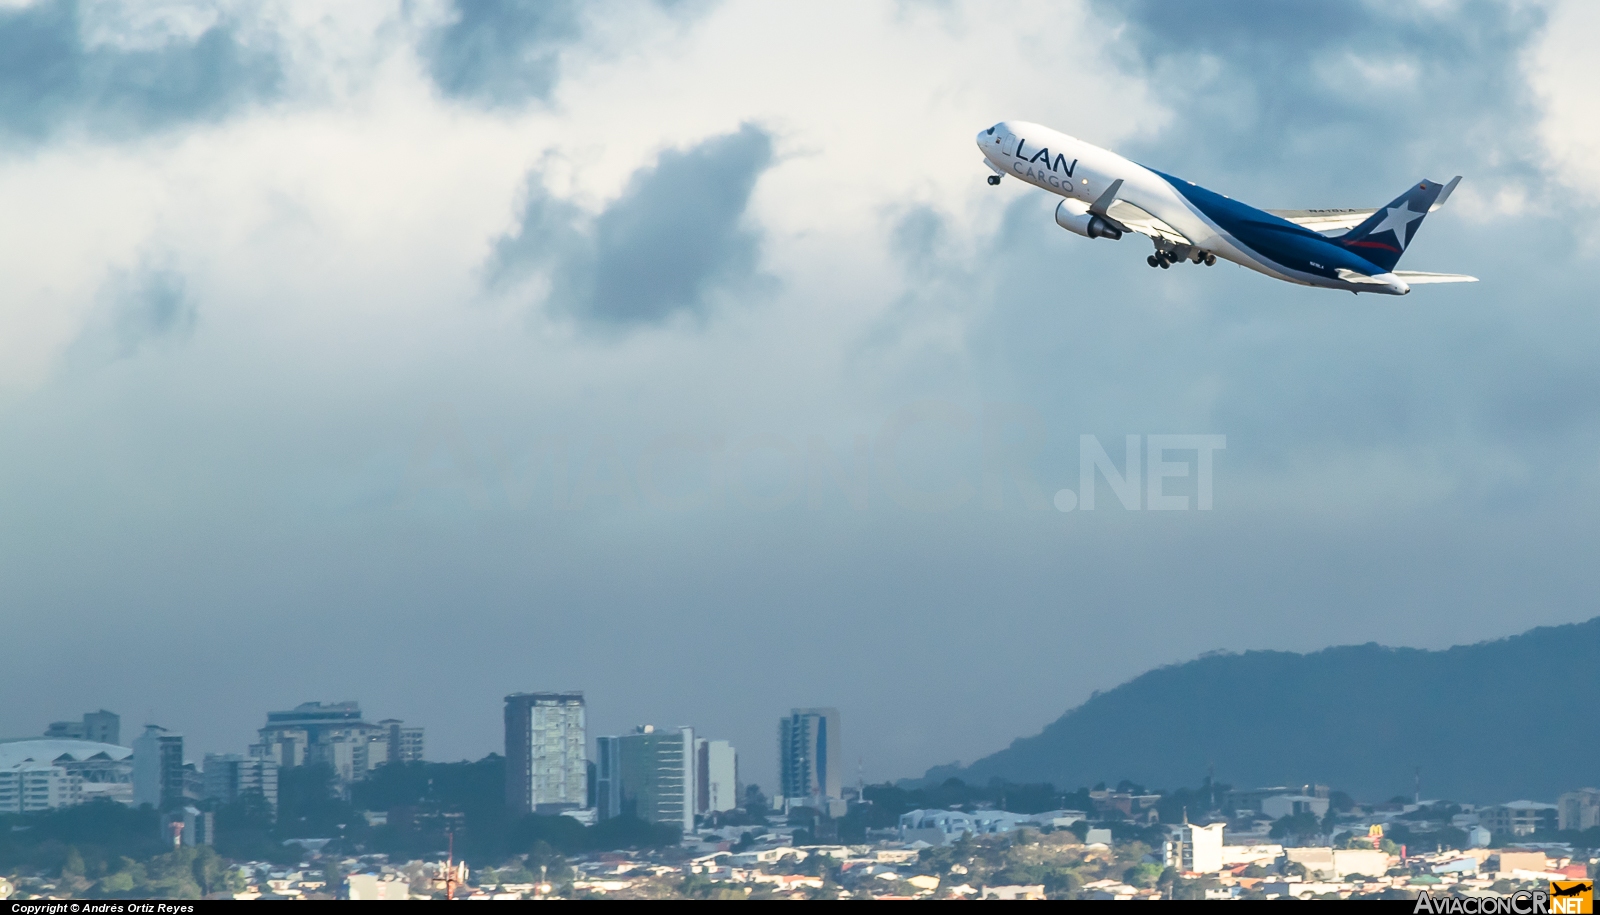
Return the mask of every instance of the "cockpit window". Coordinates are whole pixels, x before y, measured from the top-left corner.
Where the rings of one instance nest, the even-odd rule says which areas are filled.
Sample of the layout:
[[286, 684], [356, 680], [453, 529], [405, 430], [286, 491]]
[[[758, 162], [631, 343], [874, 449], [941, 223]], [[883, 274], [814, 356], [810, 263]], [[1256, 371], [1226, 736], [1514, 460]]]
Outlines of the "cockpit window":
[[995, 127], [992, 127], [986, 130], [986, 134], [993, 136], [995, 132]]

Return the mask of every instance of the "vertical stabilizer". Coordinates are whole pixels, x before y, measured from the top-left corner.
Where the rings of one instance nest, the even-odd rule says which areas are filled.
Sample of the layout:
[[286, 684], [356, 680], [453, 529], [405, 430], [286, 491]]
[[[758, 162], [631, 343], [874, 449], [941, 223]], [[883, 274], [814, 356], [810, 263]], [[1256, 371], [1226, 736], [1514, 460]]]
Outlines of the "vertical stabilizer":
[[1385, 207], [1378, 210], [1364, 222], [1334, 240], [1386, 272], [1393, 270], [1428, 213], [1446, 198], [1460, 180], [1459, 176], [1447, 186], [1429, 179], [1419, 182]]

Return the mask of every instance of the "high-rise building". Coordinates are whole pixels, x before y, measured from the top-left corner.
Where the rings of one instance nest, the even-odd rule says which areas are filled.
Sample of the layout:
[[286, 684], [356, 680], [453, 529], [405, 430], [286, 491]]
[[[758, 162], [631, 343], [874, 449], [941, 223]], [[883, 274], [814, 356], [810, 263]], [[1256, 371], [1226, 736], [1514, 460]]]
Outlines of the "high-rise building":
[[593, 771], [594, 785], [592, 793], [597, 819], [604, 820], [622, 815], [622, 787], [620, 759], [620, 736], [604, 736], [596, 738]]
[[697, 751], [693, 729], [686, 727], [662, 731], [646, 724], [630, 734], [597, 739], [597, 811], [601, 818], [630, 814], [648, 822], [677, 826], [687, 833], [694, 830]]
[[135, 805], [149, 804], [159, 809], [179, 802], [185, 797], [186, 779], [183, 758], [183, 737], [158, 726], [147, 725], [144, 733], [133, 743], [133, 801]]
[[506, 785], [507, 805], [513, 812], [551, 814], [583, 808], [588, 803], [586, 727], [586, 711], [582, 691], [566, 692], [518, 693], [505, 697]]
[[779, 732], [780, 785], [782, 795], [790, 806], [810, 806], [826, 809], [830, 800], [837, 801], [842, 799], [840, 716], [836, 708], [795, 708], [790, 715], [780, 719]]
[[738, 786], [737, 753], [727, 740], [696, 739], [697, 756], [696, 765], [697, 787], [695, 801], [695, 813], [701, 815], [730, 810], [738, 807]]
[[278, 766], [273, 760], [259, 757], [246, 757], [235, 754], [206, 754], [203, 761], [204, 796], [225, 803], [234, 803], [254, 795], [262, 800], [269, 815], [276, 816], [278, 796]]
[[394, 719], [375, 724], [364, 721], [357, 701], [334, 703], [308, 702], [287, 711], [269, 712], [266, 726], [259, 730], [259, 742], [250, 747], [250, 756], [273, 760], [281, 769], [316, 764], [329, 766], [341, 782], [363, 780], [369, 772], [408, 750], [421, 759], [422, 728], [404, 728], [402, 721]]
[[1593, 788], [1582, 788], [1577, 791], [1564, 794], [1558, 798], [1558, 828], [1563, 831], [1584, 831], [1600, 825], [1600, 790]]
[[85, 713], [80, 722], [54, 722], [49, 725], [44, 736], [48, 738], [78, 739], [110, 744], [120, 744], [120, 716], [102, 709], [96, 712]]
[[405, 727], [403, 721], [396, 719], [387, 719], [377, 722], [379, 726], [386, 729], [388, 746], [387, 755], [389, 761], [406, 763], [423, 761], [423, 729], [419, 727]]

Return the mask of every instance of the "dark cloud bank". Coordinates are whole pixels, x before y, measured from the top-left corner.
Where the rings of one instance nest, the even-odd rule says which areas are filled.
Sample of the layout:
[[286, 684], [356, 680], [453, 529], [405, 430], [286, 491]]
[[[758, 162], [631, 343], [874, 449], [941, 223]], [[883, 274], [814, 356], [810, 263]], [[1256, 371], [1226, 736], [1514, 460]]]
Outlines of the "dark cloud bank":
[[592, 220], [546, 192], [537, 173], [530, 175], [524, 209], [516, 230], [496, 243], [489, 267], [490, 283], [506, 287], [533, 271], [550, 271], [552, 309], [592, 329], [617, 329], [662, 323], [680, 315], [704, 316], [709, 292], [735, 287], [754, 279], [760, 238], [743, 218], [756, 181], [772, 161], [772, 140], [761, 128], [747, 124], [735, 133], [710, 138], [690, 148], [663, 152], [655, 164], [636, 172], [621, 195]]
[[177, 41], [155, 49], [130, 49], [86, 44], [80, 0], [46, 0], [18, 9], [0, 11], [0, 133], [38, 141], [66, 128], [78, 127], [96, 135], [127, 136], [191, 122], [218, 120], [245, 103], [274, 97], [282, 80], [279, 62], [273, 53], [243, 45], [234, 27], [225, 21], [213, 26], [192, 41]]
[[[585, 35], [585, 5], [574, 0], [453, 0], [450, 20], [424, 39], [422, 51], [432, 79], [445, 96], [493, 107], [509, 107], [547, 98], [560, 78], [560, 53]], [[682, 17], [706, 4], [679, 0], [654, 0], [653, 6]]]

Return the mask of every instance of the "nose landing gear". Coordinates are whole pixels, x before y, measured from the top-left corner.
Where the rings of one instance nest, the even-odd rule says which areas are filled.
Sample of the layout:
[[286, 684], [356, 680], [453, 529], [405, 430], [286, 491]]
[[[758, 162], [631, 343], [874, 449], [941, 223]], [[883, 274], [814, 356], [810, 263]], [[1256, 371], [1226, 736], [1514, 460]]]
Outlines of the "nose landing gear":
[[987, 183], [992, 186], [1000, 185], [1001, 176], [997, 175], [992, 175], [987, 177]]

